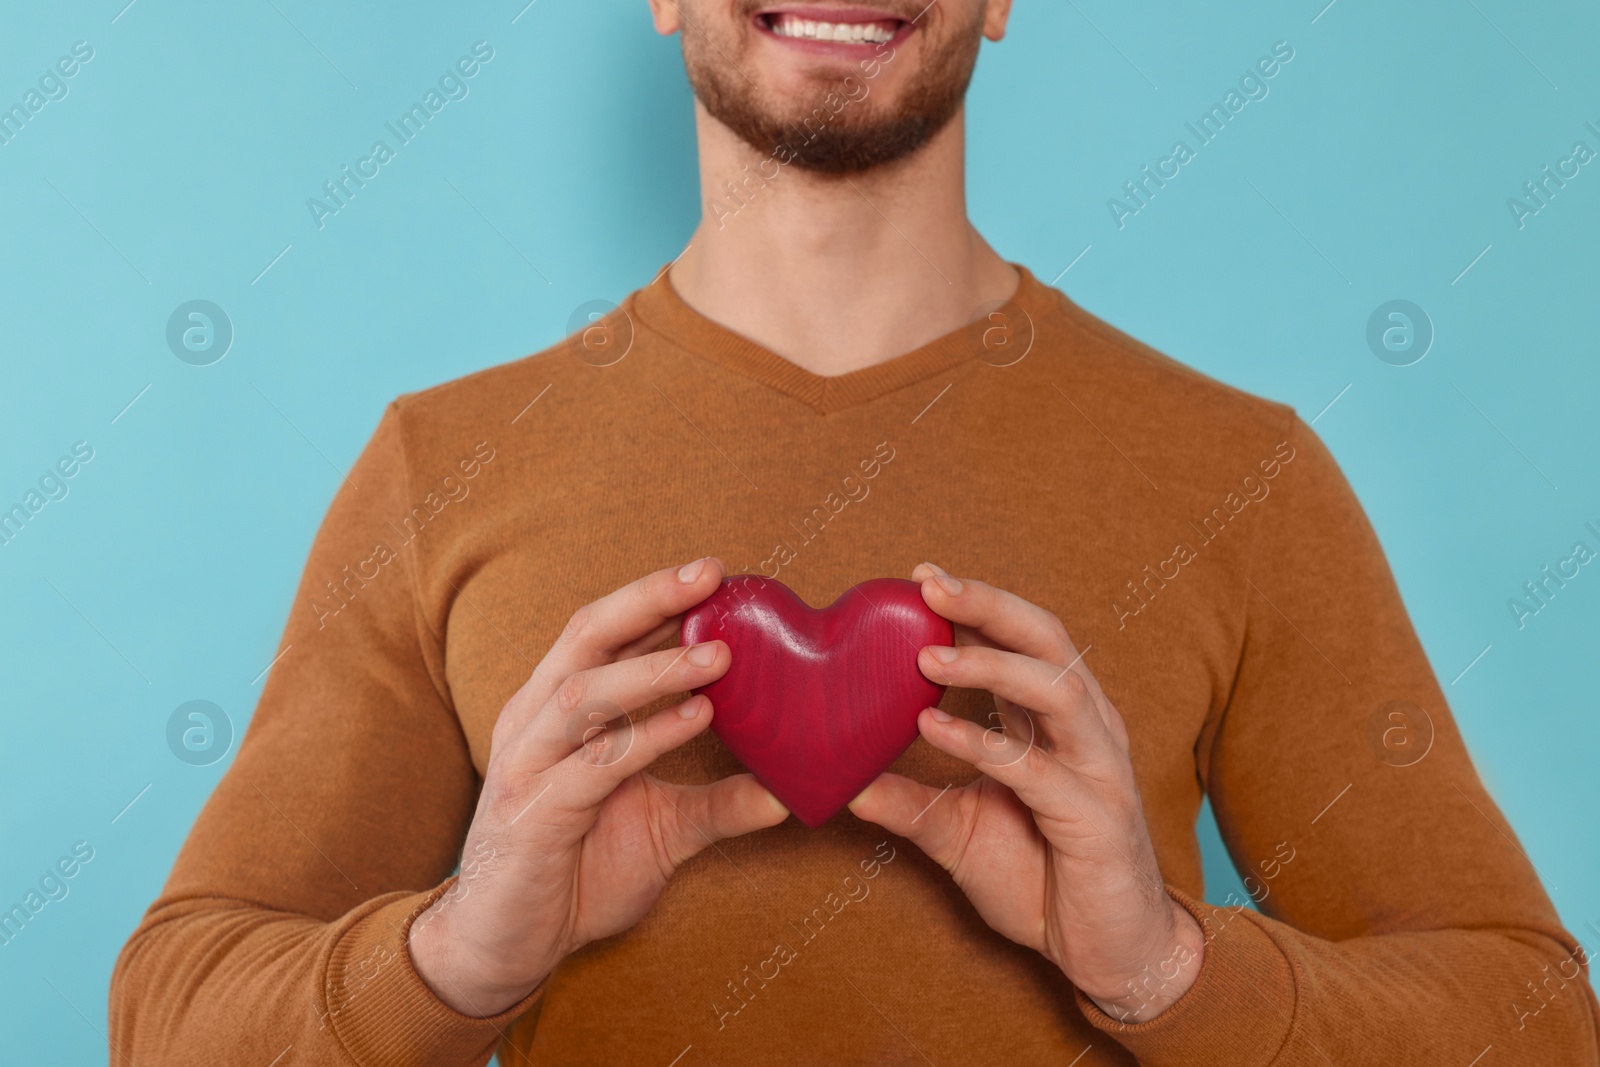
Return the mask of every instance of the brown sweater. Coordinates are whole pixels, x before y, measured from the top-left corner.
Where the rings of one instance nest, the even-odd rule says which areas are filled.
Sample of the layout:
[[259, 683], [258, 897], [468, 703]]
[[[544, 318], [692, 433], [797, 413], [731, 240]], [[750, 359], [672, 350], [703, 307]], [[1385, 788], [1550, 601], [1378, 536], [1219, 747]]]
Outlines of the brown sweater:
[[[121, 1064], [482, 1064], [499, 1045], [503, 1064], [891, 1064], [1544, 1065], [1597, 1063], [1596, 1002], [1581, 971], [1585, 958], [1477, 777], [1366, 518], [1325, 447], [1291, 410], [1220, 385], [1126, 337], [1025, 273], [1018, 296], [995, 318], [868, 369], [830, 379], [813, 375], [693, 312], [663, 278], [627, 299], [604, 348], [569, 345], [397, 400], [339, 491], [311, 553], [275, 666], [235, 759], [197, 821], [164, 890], [120, 955], [112, 984], [109, 1034]], [[817, 831], [795, 821], [708, 849], [683, 867], [639, 926], [570, 957], [526, 1002], [493, 1019], [465, 1018], [436, 1000], [412, 968], [404, 943], [410, 919], [452, 885], [498, 712], [577, 607], [653, 569], [707, 555], [779, 578], [816, 606], [865, 578], [905, 575], [923, 559], [1013, 591], [1059, 614], [1128, 725], [1139, 786], [1164, 878], [1212, 933], [1197, 984], [1158, 1019], [1126, 1027], [1098, 1012], [1048, 961], [990, 931], [945, 874], [911, 845], [843, 812]], [[1195, 821], [1205, 793], [1259, 909], [1205, 906]], [[651, 768], [667, 780], [708, 781], [741, 769], [710, 732]], [[971, 780], [975, 771], [918, 740], [894, 769], [933, 785]], [[987, 694], [950, 690], [944, 708], [986, 722]]]

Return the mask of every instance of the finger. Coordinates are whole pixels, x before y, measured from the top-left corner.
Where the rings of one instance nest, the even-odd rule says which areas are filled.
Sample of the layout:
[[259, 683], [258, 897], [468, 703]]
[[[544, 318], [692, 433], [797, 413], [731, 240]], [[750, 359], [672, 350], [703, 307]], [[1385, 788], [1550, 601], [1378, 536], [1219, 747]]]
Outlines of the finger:
[[585, 744], [611, 745], [610, 753], [596, 753], [593, 758], [618, 757], [617, 748], [630, 743], [633, 726], [626, 713], [663, 696], [705, 686], [723, 676], [731, 664], [731, 651], [725, 642], [715, 640], [606, 664], [570, 675], [519, 730], [513, 714], [509, 744], [513, 755], [520, 765], [541, 771], [565, 758]]
[[1027, 742], [1044, 745], [1048, 743], [1044, 736], [1041, 723], [1028, 709], [999, 696], [993, 696], [995, 709], [988, 717], [991, 725], [987, 728], [990, 738], [997, 732]]
[[1054, 614], [1016, 595], [978, 581], [950, 576], [931, 564], [921, 564], [912, 574], [920, 581], [924, 599], [930, 609], [960, 626], [968, 627], [999, 646], [1063, 666], [1077, 659], [1079, 654], [1062, 623]]
[[[990, 647], [1001, 647], [973, 628], [957, 623], [954, 627], [954, 643], [961, 645], [975, 644]], [[949, 575], [946, 571], [932, 563], [921, 563], [911, 573], [911, 577], [920, 584], [929, 577], [935, 575]]]
[[1114, 737], [1082, 678], [1076, 673], [1019, 653], [981, 647], [928, 646], [919, 653], [918, 665], [929, 679], [947, 678], [955, 687], [985, 689], [1006, 701], [1037, 714], [1040, 727], [1053, 751], [1059, 751], [1076, 761], [1104, 761], [1115, 754]]
[[956, 643], [998, 646], [1020, 652], [1069, 668], [1081, 675], [1108, 725], [1117, 718], [1101, 686], [1082, 660], [1092, 646], [1079, 650], [1057, 616], [1015, 595], [970, 579], [954, 579], [934, 564], [924, 563], [912, 572], [923, 585], [925, 602], [935, 611], [956, 623]]
[[953, 869], [959, 858], [963, 824], [955, 796], [947, 796], [952, 787], [936, 788], [886, 771], [847, 805], [858, 818], [877, 824], [892, 833], [912, 841], [928, 856], [947, 870]]
[[658, 570], [577, 610], [528, 680], [507, 704], [527, 709], [540, 707], [569, 675], [614, 660], [621, 650], [650, 635], [716, 591], [725, 571], [721, 562], [711, 556], [678, 567]]
[[919, 733], [934, 747], [972, 764], [999, 783], [1010, 788], [1027, 807], [1037, 813], [1062, 819], [1082, 809], [1068, 794], [1081, 792], [1069, 770], [1035, 745], [1029, 745], [1020, 752], [1008, 751], [1009, 746], [995, 746], [987, 736], [990, 732], [973, 723], [929, 707], [918, 718]]
[[581, 746], [549, 771], [553, 783], [550, 799], [552, 805], [572, 813], [585, 811], [599, 804], [626, 778], [642, 770], [663, 754], [687, 742], [708, 727], [713, 717], [711, 701], [705, 695], [696, 695], [676, 706], [662, 710], [634, 724], [631, 729], [614, 737], [599, 735]]
[[647, 775], [644, 781], [664, 803], [657, 816], [662, 846], [674, 869], [714, 842], [779, 824], [789, 816], [789, 810], [751, 774], [743, 773], [706, 785], [682, 785], [664, 782]]

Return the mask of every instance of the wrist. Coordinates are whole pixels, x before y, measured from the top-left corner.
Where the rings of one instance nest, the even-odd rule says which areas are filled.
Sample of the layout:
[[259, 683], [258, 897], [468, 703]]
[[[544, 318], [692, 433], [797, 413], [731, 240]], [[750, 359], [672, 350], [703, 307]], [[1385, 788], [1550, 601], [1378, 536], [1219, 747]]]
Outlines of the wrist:
[[1203, 930], [1191, 914], [1175, 901], [1168, 898], [1171, 926], [1165, 937], [1160, 940], [1144, 967], [1124, 983], [1124, 992], [1114, 997], [1090, 996], [1092, 1000], [1107, 1014], [1125, 1023], [1147, 1022], [1157, 1017], [1179, 1000], [1193, 985], [1202, 965], [1206, 941]]
[[452, 929], [450, 908], [445, 907], [447, 897], [436, 902], [415, 919], [407, 938], [407, 949], [414, 970], [439, 1000], [462, 1015], [481, 1018], [499, 1014], [525, 998], [543, 980], [542, 976], [529, 980], [494, 980], [490, 970], [472, 961], [470, 953], [463, 951], [463, 942]]

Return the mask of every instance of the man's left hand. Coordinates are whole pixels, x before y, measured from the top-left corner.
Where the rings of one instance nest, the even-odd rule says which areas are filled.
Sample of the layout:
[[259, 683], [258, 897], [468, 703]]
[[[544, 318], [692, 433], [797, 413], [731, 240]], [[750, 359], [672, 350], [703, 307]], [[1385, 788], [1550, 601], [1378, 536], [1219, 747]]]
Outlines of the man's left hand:
[[975, 765], [983, 774], [964, 787], [941, 790], [885, 772], [849, 806], [858, 817], [909, 839], [948, 871], [987, 923], [1001, 934], [1044, 955], [1105, 1012], [1126, 1022], [1149, 1021], [1176, 1001], [1194, 983], [1206, 942], [1197, 921], [1166, 892], [1144, 817], [1130, 758], [1127, 729], [1056, 616], [1020, 597], [976, 581], [954, 578], [929, 563], [912, 572], [930, 609], [955, 624], [955, 646], [922, 648], [917, 663], [926, 677], [942, 685], [990, 690], [997, 706], [990, 729], [929, 707], [917, 720], [921, 736], [936, 748]]

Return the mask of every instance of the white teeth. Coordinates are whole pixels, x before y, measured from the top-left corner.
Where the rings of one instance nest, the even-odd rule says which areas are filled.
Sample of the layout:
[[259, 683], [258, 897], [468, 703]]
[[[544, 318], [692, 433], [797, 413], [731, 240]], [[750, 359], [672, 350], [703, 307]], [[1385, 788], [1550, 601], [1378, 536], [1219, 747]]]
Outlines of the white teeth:
[[773, 17], [770, 27], [776, 35], [794, 38], [851, 43], [885, 43], [893, 39], [894, 31], [876, 23], [832, 23], [809, 20], [786, 14]]

